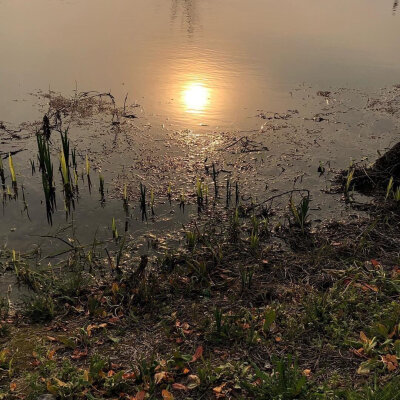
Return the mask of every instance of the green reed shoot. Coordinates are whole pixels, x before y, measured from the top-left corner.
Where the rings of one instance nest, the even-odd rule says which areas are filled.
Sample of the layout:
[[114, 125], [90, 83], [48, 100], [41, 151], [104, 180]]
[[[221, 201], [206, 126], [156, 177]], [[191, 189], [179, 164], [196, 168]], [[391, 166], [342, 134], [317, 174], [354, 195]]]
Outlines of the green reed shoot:
[[9, 153], [9, 165], [11, 177], [12, 182], [13, 186], [16, 186], [17, 182], [16, 175], [14, 167], [14, 165], [11, 153]]
[[38, 134], [37, 136], [38, 154], [39, 168], [42, 173], [42, 184], [45, 197], [47, 216], [48, 222], [52, 223], [52, 213], [56, 206], [56, 202], [54, 182], [53, 175], [53, 165], [51, 161], [51, 157], [50, 152], [49, 143], [44, 136]]
[[226, 208], [229, 208], [231, 199], [231, 185], [230, 180], [228, 177], [226, 184]]
[[197, 178], [196, 185], [196, 193], [198, 209], [198, 212], [201, 212], [203, 205], [204, 198], [203, 197], [203, 184], [199, 178]]
[[68, 215], [71, 204], [71, 202], [74, 207], [73, 200], [73, 192], [70, 180], [70, 172], [68, 163], [67, 158], [64, 152], [65, 147], [60, 153], [60, 164], [61, 172], [63, 183], [65, 198], [65, 209], [68, 217]]
[[62, 177], [64, 187], [68, 185], [69, 185], [69, 173], [67, 163], [64, 152], [62, 150], [60, 153], [60, 162]]
[[128, 202], [128, 198], [127, 185], [125, 182], [123, 190], [123, 198], [124, 204], [127, 204]]
[[73, 168], [76, 172], [77, 171], [77, 167], [76, 154], [76, 148], [74, 148], [71, 152], [72, 162]]
[[31, 169], [32, 177], [36, 171], [35, 162], [35, 161], [30, 159], [29, 161], [30, 161]]
[[185, 208], [185, 203], [186, 199], [185, 198], [185, 193], [183, 189], [182, 190], [182, 191], [180, 195], [180, 201], [179, 206], [181, 210], [182, 208], [183, 212]]
[[78, 184], [79, 178], [77, 173], [75, 169], [73, 169], [74, 183], [75, 190], [78, 192]]
[[216, 200], [218, 197], [218, 189], [217, 178], [217, 174], [214, 162], [212, 165], [212, 175], [214, 184], [215, 198]]
[[252, 231], [250, 238], [250, 243], [251, 249], [255, 250], [256, 249], [259, 247], [259, 238], [258, 233], [253, 230]]
[[252, 230], [257, 233], [258, 233], [259, 229], [259, 221], [256, 215], [255, 216], [254, 212], [251, 218]]
[[5, 188], [5, 176], [3, 162], [1, 156], [0, 157], [0, 177], [3, 188], [4, 190]]
[[115, 219], [113, 216], [112, 221], [112, 229], [113, 239], [118, 240], [119, 237], [116, 225]]
[[186, 239], [188, 247], [190, 250], [194, 250], [197, 240], [197, 235], [195, 231], [189, 231], [187, 232], [186, 233]]
[[[128, 217], [129, 209], [129, 205], [128, 200], [129, 202], [128, 196], [128, 192], [127, 185], [125, 182], [123, 189], [123, 207], [127, 217]], [[126, 220], [125, 228], [127, 232], [127, 223], [128, 221]]]
[[104, 203], [105, 201], [104, 184], [104, 178], [100, 172], [99, 175], [99, 192], [101, 196], [101, 202]]
[[241, 266], [239, 269], [241, 280], [241, 291], [242, 293], [247, 290], [251, 289], [252, 281], [254, 273], [254, 272], [253, 268], [245, 267]]
[[385, 200], [386, 201], [391, 193], [392, 193], [394, 182], [393, 176], [392, 176], [389, 181], [387, 186]]
[[146, 190], [147, 192], [146, 186], [141, 183], [140, 184], [140, 207], [142, 214], [142, 220], [146, 219], [147, 221], [147, 213], [146, 196]]
[[85, 163], [86, 169], [86, 175], [88, 183], [89, 191], [90, 193], [91, 189], [91, 185], [90, 172], [90, 163], [87, 153], [86, 155]]
[[396, 190], [395, 192], [394, 190], [394, 199], [396, 202], [400, 202], [400, 186], [398, 186]]
[[349, 168], [346, 180], [344, 192], [347, 199], [349, 197], [349, 193], [351, 185], [353, 180], [354, 172], [355, 172], [354, 168]]
[[69, 163], [70, 147], [70, 143], [68, 137], [68, 130], [64, 130], [66, 131], [64, 133], [60, 132], [62, 145], [62, 151], [64, 155], [65, 160], [68, 171], [69, 171]]
[[290, 199], [290, 204], [289, 202], [290, 210], [291, 211], [294, 221], [295, 225], [296, 225], [304, 232], [305, 227], [307, 223], [307, 220], [309, 211], [310, 199], [308, 195], [307, 197], [303, 197], [298, 206], [295, 205], [292, 196]]
[[85, 163], [86, 167], [86, 175], [89, 176], [90, 176], [90, 164], [87, 153], [86, 155], [86, 160], [85, 158], [86, 164]]

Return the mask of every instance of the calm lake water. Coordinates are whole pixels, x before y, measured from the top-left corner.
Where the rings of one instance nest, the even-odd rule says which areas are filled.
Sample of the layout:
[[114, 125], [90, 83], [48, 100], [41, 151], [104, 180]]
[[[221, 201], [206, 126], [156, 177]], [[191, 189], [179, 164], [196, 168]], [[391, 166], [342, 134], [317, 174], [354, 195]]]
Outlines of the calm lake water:
[[0, 28], [0, 121], [25, 121], [37, 116], [30, 105], [11, 101], [26, 99], [27, 93], [50, 89], [70, 94], [77, 84], [78, 90], [111, 91], [121, 102], [128, 92], [129, 100], [139, 102], [148, 113], [171, 125], [188, 127], [200, 124], [222, 127], [240, 126], [259, 109], [272, 110], [291, 107], [290, 91], [303, 82], [317, 90], [331, 87], [376, 88], [400, 82], [400, 15], [394, 0], [340, 0], [334, 1], [306, 0], [35, 0], [0, 0], [1, 23]]
[[[376, 158], [376, 153], [398, 140], [400, 123], [400, 90], [393, 87], [400, 82], [400, 13], [394, 0], [303, 0], [13, 0], [0, 0], [0, 123], [0, 152], [6, 165], [8, 152], [16, 151], [14, 158], [20, 187], [24, 185], [29, 218], [21, 191], [18, 200], [5, 200], [0, 218], [0, 242], [19, 249], [27, 247], [50, 229], [47, 223], [40, 172], [32, 176], [30, 160], [36, 160], [37, 151], [34, 126], [20, 123], [42, 120], [50, 101], [43, 93], [60, 94], [68, 98], [81, 91], [111, 92], [121, 107], [127, 94], [127, 105], [139, 118], [114, 126], [107, 116], [70, 120], [70, 137], [79, 157], [79, 174], [83, 171], [86, 154], [91, 160], [94, 186], [90, 192], [83, 182], [73, 216], [85, 240], [91, 240], [97, 230], [100, 237], [110, 238], [110, 224], [114, 216], [121, 232], [126, 219], [121, 200], [123, 184], [129, 185], [134, 210], [129, 218], [130, 229], [137, 238], [181, 227], [191, 219], [166, 200], [167, 187], [172, 181], [175, 201], [183, 191], [192, 196], [199, 176], [213, 188], [209, 172], [213, 161], [218, 167], [221, 188], [228, 179], [240, 184], [246, 199], [262, 200], [274, 193], [296, 187], [312, 189], [313, 221], [342, 213], [337, 197], [326, 194], [331, 178], [317, 174], [318, 165], [346, 169], [351, 159]], [[156, 197], [156, 218], [142, 223], [138, 206], [138, 189], [141, 182], [154, 189]], [[57, 175], [58, 210], [55, 214], [53, 232], [66, 224], [58, 166], [59, 134], [53, 134], [52, 148]], [[105, 178], [107, 202], [101, 205], [97, 186], [99, 170]], [[317, 95], [319, 90], [333, 92], [327, 98]], [[9, 129], [20, 132], [22, 139], [13, 137]], [[380, 99], [378, 103], [370, 103], [370, 98]]]

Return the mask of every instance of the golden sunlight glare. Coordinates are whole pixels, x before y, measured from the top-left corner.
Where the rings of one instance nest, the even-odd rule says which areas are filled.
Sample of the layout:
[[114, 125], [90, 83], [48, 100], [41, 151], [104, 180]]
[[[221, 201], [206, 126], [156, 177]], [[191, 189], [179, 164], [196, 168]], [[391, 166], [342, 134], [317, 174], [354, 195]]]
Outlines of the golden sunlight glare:
[[193, 82], [186, 86], [183, 92], [183, 101], [186, 108], [188, 112], [197, 113], [203, 111], [206, 107], [209, 101], [209, 89], [205, 87], [200, 83]]

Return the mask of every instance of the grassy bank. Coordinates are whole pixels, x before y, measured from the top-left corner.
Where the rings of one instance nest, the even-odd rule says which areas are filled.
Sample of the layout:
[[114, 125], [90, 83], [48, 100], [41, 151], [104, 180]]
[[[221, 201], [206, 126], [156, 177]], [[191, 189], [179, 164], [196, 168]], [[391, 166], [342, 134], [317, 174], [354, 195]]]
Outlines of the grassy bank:
[[[83, 246], [72, 240], [67, 245], [67, 258], [54, 264], [39, 262], [41, 255], [34, 253], [23, 256], [4, 249], [0, 254], [4, 273], [15, 275], [18, 284], [30, 290], [25, 302], [17, 306], [4, 294], [1, 304], [0, 398], [35, 398], [48, 393], [58, 399], [211, 399], [216, 398], [263, 399], [395, 399], [399, 396], [398, 359], [400, 355], [400, 207], [394, 183], [389, 191], [379, 191], [370, 205], [363, 205], [366, 217], [352, 221], [334, 221], [312, 230], [307, 219], [309, 198], [304, 196], [300, 202], [289, 201], [287, 225], [269, 221], [268, 210], [251, 206], [229, 210], [225, 219], [210, 212], [204, 223], [186, 232], [184, 248], [170, 250], [161, 257], [138, 257], [124, 238], [114, 232], [115, 248], [104, 253], [101, 243]], [[344, 177], [342, 188], [346, 200], [356, 207], [351, 195], [353, 174]]]

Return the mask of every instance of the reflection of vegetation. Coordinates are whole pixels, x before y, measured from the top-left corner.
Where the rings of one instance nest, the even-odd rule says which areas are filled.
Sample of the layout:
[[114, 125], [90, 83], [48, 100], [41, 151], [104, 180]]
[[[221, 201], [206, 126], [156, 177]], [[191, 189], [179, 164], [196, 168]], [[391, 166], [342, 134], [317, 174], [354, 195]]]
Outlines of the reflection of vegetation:
[[175, 22], [181, 7], [182, 9], [182, 15], [183, 23], [185, 24], [188, 35], [191, 36], [195, 32], [195, 28], [197, 24], [197, 20], [198, 16], [197, 15], [196, 0], [172, 0], [171, 13], [171, 22]]

